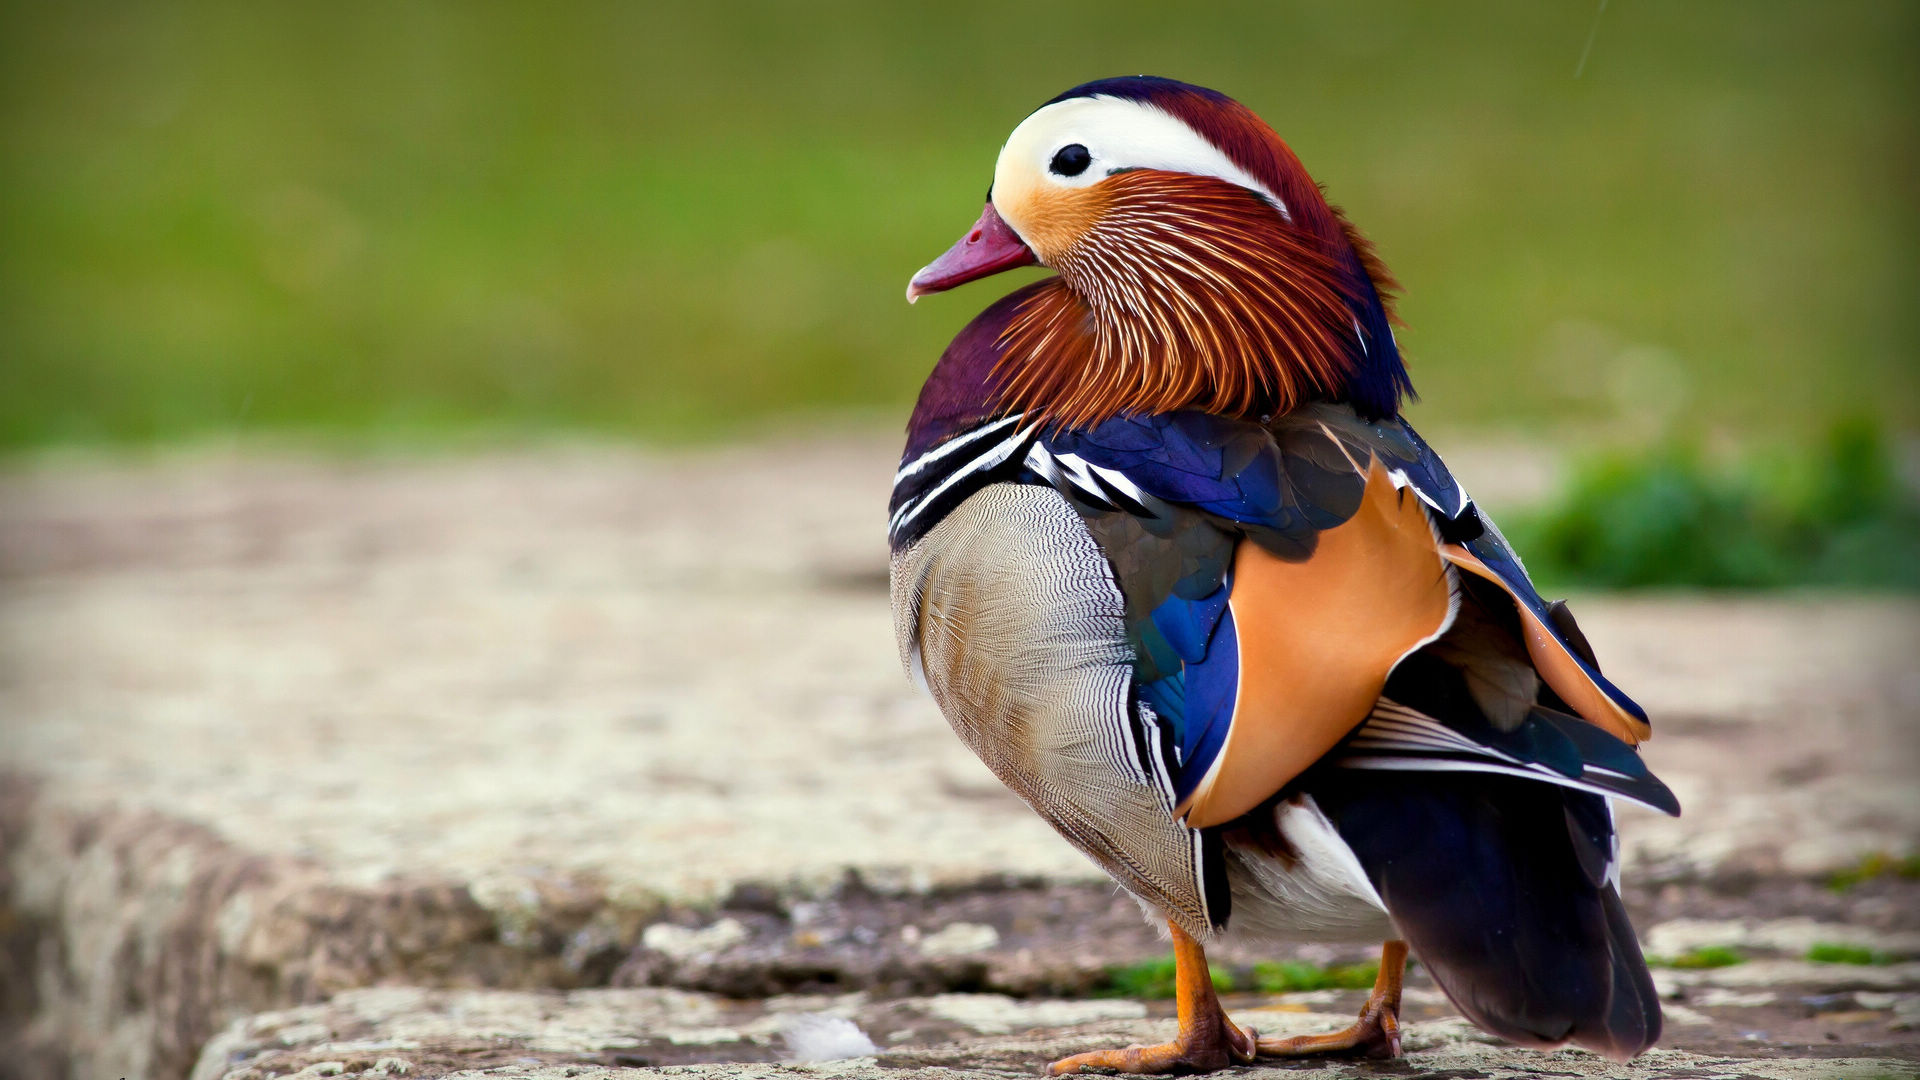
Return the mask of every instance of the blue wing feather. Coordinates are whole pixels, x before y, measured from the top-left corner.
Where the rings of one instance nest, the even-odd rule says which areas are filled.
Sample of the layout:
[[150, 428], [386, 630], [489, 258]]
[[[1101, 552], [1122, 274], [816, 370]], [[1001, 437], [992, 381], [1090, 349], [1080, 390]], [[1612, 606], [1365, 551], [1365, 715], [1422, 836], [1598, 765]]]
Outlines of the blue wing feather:
[[1155, 627], [1161, 632], [1178, 656], [1185, 662], [1197, 662], [1205, 658], [1216, 628], [1227, 608], [1230, 588], [1223, 582], [1211, 594], [1196, 600], [1187, 600], [1175, 595], [1154, 609], [1150, 617]]
[[1173, 778], [1177, 800], [1184, 800], [1206, 774], [1225, 743], [1235, 708], [1238, 684], [1238, 648], [1237, 631], [1230, 610], [1221, 617], [1206, 657], [1185, 667], [1186, 697], [1183, 722], [1177, 733], [1180, 768]]
[[1224, 582], [1209, 595], [1194, 601], [1172, 596], [1151, 613], [1152, 626], [1182, 661], [1177, 674], [1142, 685], [1142, 695], [1173, 731], [1177, 767], [1173, 775], [1177, 798], [1184, 798], [1204, 775], [1223, 743], [1231, 722], [1238, 679], [1238, 643], [1228, 602], [1230, 589]]

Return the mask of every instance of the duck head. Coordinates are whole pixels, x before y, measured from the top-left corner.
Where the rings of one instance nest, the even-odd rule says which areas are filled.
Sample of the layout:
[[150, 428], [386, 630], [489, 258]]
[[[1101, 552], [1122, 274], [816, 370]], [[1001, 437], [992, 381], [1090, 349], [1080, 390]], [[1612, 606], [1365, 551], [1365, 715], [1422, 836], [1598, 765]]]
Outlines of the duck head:
[[908, 300], [1034, 262], [1059, 274], [1028, 293], [998, 339], [997, 378], [1005, 407], [1074, 426], [1091, 425], [1116, 414], [1194, 408], [1237, 417], [1272, 416], [1312, 399], [1348, 400], [1366, 416], [1392, 416], [1411, 389], [1391, 333], [1387, 298], [1395, 287], [1364, 241], [1329, 204], [1279, 135], [1245, 106], [1215, 91], [1163, 78], [1133, 77], [1090, 82], [1050, 101], [1016, 127], [1000, 153], [986, 207], [960, 241], [911, 279]]

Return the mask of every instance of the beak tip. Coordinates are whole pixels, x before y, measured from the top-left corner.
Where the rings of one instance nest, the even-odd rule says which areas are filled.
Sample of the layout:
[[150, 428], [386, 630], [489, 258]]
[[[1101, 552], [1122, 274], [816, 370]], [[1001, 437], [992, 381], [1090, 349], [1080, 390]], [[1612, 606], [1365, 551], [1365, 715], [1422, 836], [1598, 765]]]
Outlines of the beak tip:
[[1037, 264], [1039, 260], [1032, 251], [1001, 218], [989, 201], [974, 227], [945, 253], [915, 274], [909, 283], [906, 293], [909, 304], [915, 303], [919, 297], [953, 288], [958, 285], [1016, 267]]

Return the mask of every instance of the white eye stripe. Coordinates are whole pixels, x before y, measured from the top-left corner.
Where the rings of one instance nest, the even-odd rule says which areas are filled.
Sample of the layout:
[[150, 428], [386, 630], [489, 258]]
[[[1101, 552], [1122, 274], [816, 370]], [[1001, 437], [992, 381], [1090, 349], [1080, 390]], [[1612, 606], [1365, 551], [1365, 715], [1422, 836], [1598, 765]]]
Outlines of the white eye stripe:
[[[1290, 221], [1290, 213], [1278, 195], [1229, 159], [1220, 149], [1177, 118], [1153, 105], [1119, 98], [1098, 96], [1069, 99], [1046, 106], [1029, 116], [1010, 135], [996, 168], [995, 189], [1030, 187], [1036, 177], [1065, 187], [1084, 187], [1099, 182], [1116, 170], [1151, 169], [1217, 177], [1262, 194]], [[1063, 148], [1076, 144], [1086, 146], [1092, 162], [1076, 176], [1063, 176], [1050, 170], [1051, 161]]]

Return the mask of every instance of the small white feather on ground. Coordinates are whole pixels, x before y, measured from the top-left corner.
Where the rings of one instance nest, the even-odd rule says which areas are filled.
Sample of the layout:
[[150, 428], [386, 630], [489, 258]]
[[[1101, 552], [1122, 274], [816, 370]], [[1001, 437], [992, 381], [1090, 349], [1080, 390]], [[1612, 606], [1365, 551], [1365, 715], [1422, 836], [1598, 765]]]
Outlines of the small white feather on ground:
[[788, 1049], [787, 1060], [796, 1063], [813, 1063], [874, 1056], [878, 1053], [878, 1047], [852, 1020], [826, 1014], [795, 1014], [783, 1020], [780, 1030]]

